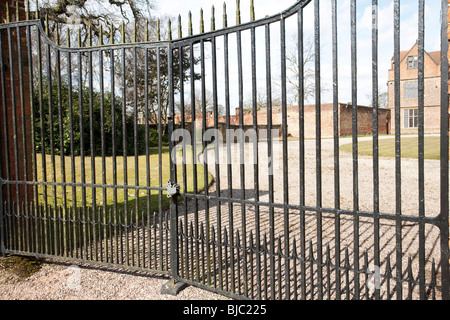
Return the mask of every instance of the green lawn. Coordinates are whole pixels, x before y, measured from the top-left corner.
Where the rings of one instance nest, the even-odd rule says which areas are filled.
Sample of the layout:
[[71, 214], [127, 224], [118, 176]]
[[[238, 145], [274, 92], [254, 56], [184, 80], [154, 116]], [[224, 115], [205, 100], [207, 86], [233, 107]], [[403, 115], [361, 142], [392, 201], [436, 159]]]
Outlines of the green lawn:
[[[136, 210], [146, 212], [148, 203], [150, 200], [150, 212], [158, 212], [162, 202], [162, 208], [168, 207], [169, 201], [165, 191], [161, 192], [154, 190], [149, 191], [145, 189], [137, 190], [132, 186], [147, 186], [147, 179], [150, 179], [150, 187], [159, 187], [161, 179], [162, 187], [166, 187], [170, 176], [169, 168], [170, 158], [168, 147], [164, 147], [161, 154], [162, 176], [160, 177], [158, 148], [151, 148], [149, 159], [149, 172], [147, 168], [147, 162], [146, 155], [139, 155], [137, 164], [138, 168], [136, 176], [134, 155], [126, 158], [127, 165], [125, 168], [125, 160], [123, 156], [116, 156], [116, 175], [113, 171], [113, 157], [105, 157], [105, 165], [103, 165], [101, 157], [94, 157], [94, 170], [92, 170], [91, 156], [85, 156], [84, 160], [85, 176], [85, 183], [89, 184], [124, 185], [129, 185], [130, 189], [118, 188], [87, 187], [57, 186], [38, 186], [39, 203], [51, 206], [82, 207], [84, 193], [87, 207], [93, 207], [95, 197], [95, 207], [105, 207], [110, 208], [114, 207], [114, 199], [117, 198], [116, 209], [124, 210], [126, 204], [128, 210]], [[71, 182], [82, 183], [82, 157], [74, 157], [74, 167], [75, 177], [72, 177], [72, 161], [70, 156], [64, 156], [65, 167], [65, 182]], [[50, 155], [46, 155], [46, 181], [64, 182], [62, 160], [60, 156], [55, 156], [55, 177], [53, 173], [53, 163]], [[186, 164], [186, 180], [188, 192], [193, 192], [193, 185], [194, 177], [192, 164]], [[204, 169], [203, 165], [197, 165], [197, 182], [199, 191], [205, 189]], [[37, 154], [37, 181], [44, 181], [42, 154]], [[183, 189], [184, 184], [183, 177], [183, 167], [180, 163], [177, 167], [177, 180]], [[207, 184], [211, 183], [212, 177], [209, 173]], [[105, 171], [106, 181], [103, 181], [103, 171]], [[176, 155], [181, 157], [181, 150]], [[190, 152], [186, 150], [188, 158]], [[106, 196], [106, 203], [103, 202]], [[46, 201], [44, 196], [46, 193]]]
[[[418, 137], [401, 137], [401, 156], [404, 158], [418, 158]], [[424, 159], [440, 159], [440, 137], [425, 137], [424, 150], [425, 148]], [[395, 140], [393, 136], [392, 139], [379, 139], [379, 157], [395, 157]], [[373, 156], [373, 151], [372, 140], [358, 142], [358, 154], [362, 155]], [[340, 147], [341, 150], [347, 152], [352, 152], [352, 144], [347, 144]]]

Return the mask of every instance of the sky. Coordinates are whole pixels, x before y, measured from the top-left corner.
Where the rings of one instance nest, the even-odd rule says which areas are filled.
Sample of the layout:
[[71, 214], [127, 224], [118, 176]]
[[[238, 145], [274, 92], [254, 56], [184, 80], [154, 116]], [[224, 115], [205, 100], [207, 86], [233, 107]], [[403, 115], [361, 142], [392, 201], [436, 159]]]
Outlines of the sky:
[[[371, 17], [372, 7], [372, 0], [357, 0], [357, 48], [358, 104], [370, 104], [372, 73], [371, 53], [372, 47], [372, 21]], [[157, 2], [157, 9], [154, 15], [164, 16], [168, 15], [177, 18], [180, 14], [184, 25], [183, 35], [187, 33], [187, 26], [188, 12], [192, 12], [194, 29], [194, 33], [199, 33], [199, 24], [200, 8], [203, 8], [206, 31], [210, 31], [211, 7], [215, 5], [216, 29], [222, 28], [223, 1], [211, 0], [193, 0], [187, 1], [167, 0]], [[351, 62], [350, 57], [351, 51], [350, 0], [338, 0], [338, 52], [339, 74], [339, 101], [345, 103], [351, 101]], [[379, 0], [379, 87], [380, 93], [387, 90], [387, 78], [394, 49], [393, 14], [393, 0]], [[321, 30], [321, 78], [323, 90], [322, 95], [322, 102], [331, 102], [332, 96], [332, 89], [331, 0], [320, 0]], [[400, 33], [401, 41], [401, 50], [409, 50], [415, 43], [418, 37], [418, 0], [402, 0], [401, 5], [401, 29]], [[425, 0], [425, 51], [440, 51], [440, 0]], [[296, 0], [254, 0], [256, 19], [264, 18], [281, 12], [295, 4]], [[313, 0], [305, 9], [305, 39], [313, 40], [314, 22]], [[250, 0], [240, 0], [242, 23], [250, 21]], [[227, 5], [228, 23], [230, 27], [235, 24], [236, 1], [228, 0]], [[292, 42], [296, 34], [295, 17], [287, 22], [287, 41]], [[264, 35], [257, 35], [257, 41], [264, 43]], [[277, 47], [278, 36], [276, 31], [273, 47]], [[258, 50], [264, 50], [264, 44], [257, 45]], [[260, 77], [257, 83], [263, 83], [266, 77]], [[246, 46], [244, 41], [243, 48], [245, 53]], [[258, 71], [258, 74], [266, 74]]]

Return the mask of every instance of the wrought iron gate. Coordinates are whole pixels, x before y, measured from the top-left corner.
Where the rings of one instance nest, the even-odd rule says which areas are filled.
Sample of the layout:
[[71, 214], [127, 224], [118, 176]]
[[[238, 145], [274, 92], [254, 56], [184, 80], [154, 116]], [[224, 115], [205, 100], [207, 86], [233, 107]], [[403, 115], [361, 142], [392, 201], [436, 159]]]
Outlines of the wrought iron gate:
[[[251, 22], [242, 24], [238, 1], [236, 26], [229, 27], [225, 6], [222, 29], [216, 30], [213, 7], [210, 32], [205, 32], [202, 12], [199, 35], [194, 35], [190, 18], [187, 38], [183, 37], [180, 17], [177, 40], [173, 40], [170, 20], [167, 41], [161, 41], [159, 22], [156, 38], [151, 40], [149, 25], [134, 26], [134, 37], [130, 41], [124, 23], [120, 33], [113, 30], [107, 40], [101, 30], [99, 37], [68, 31], [63, 38], [59, 24], [28, 16], [21, 22], [19, 9], [0, 26], [1, 138], [0, 240], [2, 253], [21, 254], [103, 264], [166, 274], [175, 279], [233, 297], [257, 299], [450, 299], [448, 177], [449, 166], [447, 1], [441, 1], [440, 110], [440, 160], [425, 160], [425, 33], [425, 0], [418, 0], [417, 121], [418, 157], [413, 161], [402, 157], [401, 102], [400, 0], [393, 0], [393, 118], [395, 158], [380, 157], [381, 127], [379, 101], [379, 80], [378, 0], [371, 1], [371, 25], [372, 105], [370, 113], [372, 156], [361, 156], [358, 143], [362, 109], [358, 104], [357, 2], [350, 1], [350, 43], [340, 43], [337, 0], [331, 0], [330, 16], [323, 17], [320, 8], [324, 1], [301, 1], [280, 14], [256, 20], [252, 1]], [[351, 103], [339, 104], [340, 67], [338, 52], [343, 45], [351, 51]], [[321, 19], [331, 20], [330, 67], [325, 70], [321, 41]], [[323, 73], [331, 74], [332, 102], [327, 110], [323, 103]], [[343, 107], [351, 109], [351, 138], [341, 137]], [[341, 142], [353, 143], [351, 155], [340, 150]], [[323, 138], [326, 126], [331, 127], [333, 139]], [[306, 105], [307, 92], [312, 92], [313, 106]], [[310, 16], [315, 23], [312, 31], [307, 28]], [[83, 35], [88, 37], [88, 46], [81, 45]], [[414, 172], [414, 179], [404, 175], [405, 170]], [[311, 57], [312, 68], [305, 63]], [[309, 45], [308, 32], [313, 40]]]

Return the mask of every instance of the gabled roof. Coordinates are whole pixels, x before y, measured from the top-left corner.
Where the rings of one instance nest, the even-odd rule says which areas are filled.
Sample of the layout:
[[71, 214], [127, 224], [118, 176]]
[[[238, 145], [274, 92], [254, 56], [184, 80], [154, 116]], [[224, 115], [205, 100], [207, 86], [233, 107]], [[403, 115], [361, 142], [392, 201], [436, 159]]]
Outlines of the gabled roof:
[[[437, 64], [435, 65], [440, 65], [440, 58], [441, 52], [439, 51], [429, 52], [425, 51], [425, 55], [427, 55]], [[406, 57], [408, 57], [410, 52], [417, 46], [418, 46], [418, 42], [416, 40], [416, 43], [407, 51], [401, 51], [400, 54], [400, 63], [403, 62]]]

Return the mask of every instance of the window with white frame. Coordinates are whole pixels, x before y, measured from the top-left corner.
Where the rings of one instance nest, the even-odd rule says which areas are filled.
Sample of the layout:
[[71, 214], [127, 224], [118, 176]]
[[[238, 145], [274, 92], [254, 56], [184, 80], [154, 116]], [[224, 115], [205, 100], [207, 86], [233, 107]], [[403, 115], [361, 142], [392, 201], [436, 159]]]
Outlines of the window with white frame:
[[407, 59], [407, 68], [410, 69], [417, 69], [418, 67], [418, 56], [409, 56]]
[[418, 81], [409, 81], [404, 83], [404, 98], [408, 99], [409, 98], [418, 98]]
[[417, 128], [418, 126], [418, 109], [405, 109], [404, 112], [404, 128]]

